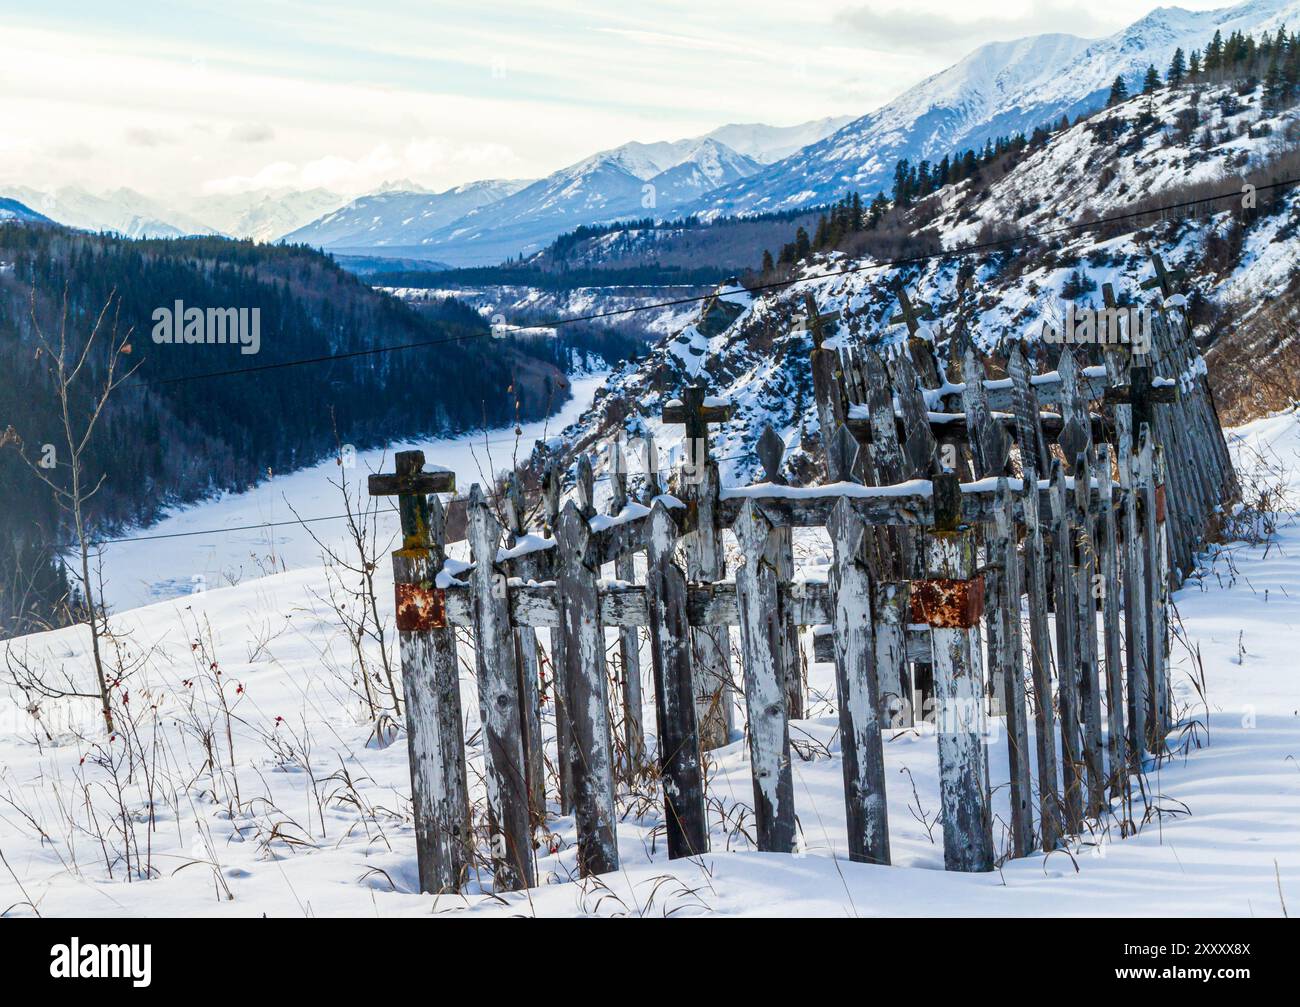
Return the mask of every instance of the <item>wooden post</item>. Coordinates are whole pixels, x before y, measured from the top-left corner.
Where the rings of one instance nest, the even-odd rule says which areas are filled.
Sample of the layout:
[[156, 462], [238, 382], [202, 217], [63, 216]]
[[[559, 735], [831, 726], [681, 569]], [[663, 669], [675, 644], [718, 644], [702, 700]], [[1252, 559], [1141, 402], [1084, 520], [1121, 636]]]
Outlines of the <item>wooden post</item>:
[[1128, 758], [1125, 741], [1124, 703], [1121, 630], [1119, 545], [1114, 500], [1111, 459], [1108, 445], [1102, 443], [1098, 448], [1098, 477], [1101, 482], [1102, 515], [1098, 525], [1100, 542], [1104, 648], [1106, 672], [1107, 722], [1107, 759], [1109, 767], [1109, 790], [1112, 798], [1119, 796], [1127, 782]]
[[840, 499], [833, 512], [829, 529], [836, 559], [830, 579], [834, 608], [836, 675], [850, 860], [858, 862], [885, 864], [890, 862], [884, 762], [880, 722], [872, 612], [872, 587], [870, 574], [862, 555], [863, 537], [868, 528], [847, 499]]
[[[541, 720], [540, 679], [537, 634], [533, 627], [516, 627], [515, 632], [516, 652], [525, 760], [530, 801], [534, 825], [542, 824], [546, 817], [544, 754]], [[520, 535], [526, 534], [525, 505], [517, 473], [511, 472], [503, 502], [507, 525], [509, 545], [513, 546]], [[536, 579], [539, 572], [529, 556], [513, 561], [514, 573], [525, 580]]]
[[1012, 382], [1012, 395], [1023, 474], [1023, 509], [1026, 532], [1024, 551], [1026, 597], [1030, 620], [1030, 669], [1035, 701], [1036, 730], [1035, 737], [1039, 785], [1040, 832], [1043, 850], [1049, 851], [1057, 847], [1063, 834], [1062, 814], [1063, 806], [1059, 792], [1056, 750], [1056, 718], [1051, 678], [1051, 641], [1048, 616], [1048, 586], [1044, 536], [1040, 518], [1039, 477], [1047, 458], [1038, 400], [1030, 379], [1029, 369], [1021, 348], [1013, 345], [1008, 362], [1008, 372]]
[[591, 528], [577, 505], [571, 500], [562, 511], [557, 529], [558, 559], [557, 581], [565, 659], [564, 673], [569, 704], [570, 736], [567, 740], [573, 781], [579, 869], [582, 877], [617, 870], [619, 862], [615, 830], [616, 818], [612, 743], [608, 715], [603, 628], [600, 621], [598, 598], [599, 571], [592, 559]]
[[1012, 512], [1013, 500], [1007, 479], [1003, 475], [998, 482], [999, 507], [988, 546], [989, 562], [1000, 565], [1000, 589], [995, 596], [998, 606], [989, 622], [999, 626], [997, 653], [990, 639], [990, 655], [1002, 671], [1002, 707], [1006, 717], [1012, 857], [1028, 856], [1033, 851], [1032, 794], [1026, 699], [1023, 671], [1023, 647], [1020, 614], [1020, 587], [1022, 575]]
[[659, 496], [662, 492], [659, 466], [658, 451], [655, 439], [651, 436], [647, 436], [642, 439], [645, 453], [643, 461], [645, 466], [643, 494], [641, 502], [647, 506], [651, 506], [655, 497]]
[[508, 580], [496, 561], [503, 532], [479, 485], [474, 483], [468, 501], [468, 530], [473, 559], [470, 581], [474, 597], [475, 643], [490, 845], [493, 867], [493, 885], [495, 891], [511, 891], [534, 886], [535, 878], [528, 795], [514, 642], [509, 613]]
[[[1061, 679], [1061, 730], [1069, 729], [1071, 763], [1066, 764], [1067, 774], [1073, 762], [1075, 787], [1066, 786], [1066, 806], [1072, 832], [1078, 832], [1082, 822], [1074, 819], [1085, 805], [1090, 813], [1096, 812], [1104, 795], [1101, 785], [1101, 730], [1101, 697], [1097, 679], [1097, 608], [1092, 592], [1092, 575], [1096, 569], [1096, 550], [1092, 533], [1092, 519], [1088, 514], [1089, 484], [1092, 479], [1087, 460], [1092, 451], [1092, 423], [1087, 400], [1080, 391], [1078, 366], [1068, 347], [1062, 347], [1057, 369], [1061, 379], [1061, 435], [1056, 439], [1069, 464], [1074, 465], [1075, 483], [1074, 500], [1062, 500], [1064, 518], [1058, 513], [1057, 547], [1062, 549], [1060, 572], [1070, 574], [1069, 580], [1057, 587], [1057, 598], [1069, 611], [1057, 607], [1058, 675]], [[1062, 633], [1062, 615], [1069, 630]]]
[[[904, 459], [904, 479], [926, 478], [933, 474], [936, 464], [937, 443], [931, 430], [926, 406], [912, 362], [906, 354], [900, 354], [893, 362], [893, 378], [902, 418], [904, 436], [901, 446]], [[928, 662], [918, 661], [913, 664], [914, 710], [924, 717], [929, 707], [934, 701], [933, 669]], [[925, 564], [925, 545], [918, 535], [913, 559], [920, 565]], [[924, 576], [923, 569], [918, 568], [907, 571], [909, 578]]]
[[[799, 321], [811, 332], [814, 347], [809, 359], [823, 453], [829, 448], [831, 436], [846, 419], [844, 399], [840, 385], [840, 360], [838, 352], [823, 346], [827, 333], [826, 326], [839, 320], [839, 312], [819, 314], [813, 294], [807, 293], [804, 298], [805, 314]], [[831, 460], [827, 458], [827, 478], [830, 483], [840, 481], [846, 475], [831, 470]]]
[[[877, 529], [877, 539], [887, 563], [873, 582], [878, 683], [882, 705], [882, 718], [889, 727], [913, 727], [913, 692], [906, 647], [907, 615], [910, 609], [910, 579], [916, 568], [918, 533], [910, 528]], [[867, 451], [880, 484], [896, 484], [908, 478], [904, 456], [898, 438], [890, 380], [881, 358], [872, 350], [863, 348], [860, 352], [871, 430]]]
[[960, 487], [955, 473], [945, 472], [934, 479], [935, 531], [927, 543], [927, 579], [913, 585], [912, 620], [930, 625], [934, 666], [935, 706], [946, 870], [973, 872], [993, 870], [995, 857], [993, 846], [984, 715], [984, 693], [979, 625], [982, 607], [983, 579], [976, 576], [975, 542], [970, 528], [960, 524]]
[[[994, 423], [987, 402], [984, 367], [976, 356], [973, 347], [967, 346], [962, 361], [963, 390], [962, 395], [974, 476], [978, 479], [1004, 476], [1009, 458], [1010, 442], [1001, 424]], [[1008, 660], [1010, 656], [1004, 641], [1005, 612], [1014, 599], [1018, 614], [1020, 582], [1008, 583], [1001, 557], [1006, 548], [1000, 546], [996, 532], [987, 542], [988, 570], [985, 576], [986, 604], [986, 630], [990, 662], [989, 673], [989, 713], [1000, 714], [1007, 687], [1005, 679], [1010, 672]], [[1017, 654], [1015, 661], [1018, 668], [1020, 659]]]
[[906, 639], [910, 606], [910, 581], [873, 581], [873, 610], [875, 618], [875, 653], [882, 722], [888, 728], [904, 728], [914, 726], [913, 695], [908, 667]]
[[743, 562], [736, 572], [741, 634], [745, 655], [744, 674], [751, 770], [753, 780], [757, 839], [760, 852], [794, 852], [795, 820], [788, 723], [786, 714], [783, 683], [779, 673], [780, 627], [777, 621], [778, 584], [775, 570], [768, 559], [771, 524], [751, 501], [746, 501], [733, 528], [743, 553]]
[[1162, 445], [1154, 445], [1152, 462], [1153, 492], [1156, 529], [1155, 555], [1157, 563], [1154, 579], [1154, 625], [1157, 644], [1155, 658], [1158, 686], [1157, 696], [1162, 737], [1172, 729], [1171, 688], [1169, 668], [1170, 632], [1168, 613], [1170, 581], [1168, 570], [1168, 553], [1166, 537], [1168, 532], [1165, 453]]
[[444, 622], [441, 592], [434, 585], [444, 562], [445, 522], [437, 492], [455, 492], [455, 476], [449, 472], [422, 472], [425, 457], [420, 450], [396, 453], [396, 475], [371, 475], [369, 481], [370, 495], [398, 494], [403, 536], [402, 548], [392, 553], [396, 599], [396, 615], [405, 702], [420, 891], [431, 893], [455, 892], [465, 883], [472, 855], [458, 669], [453, 632]]
[[[636, 627], [622, 627], [619, 632], [622, 714], [629, 781], [638, 773], [645, 760], [639, 637]], [[612, 487], [611, 514], [620, 514], [628, 504], [626, 462], [620, 445], [617, 439], [612, 442], [610, 470]], [[635, 561], [631, 551], [620, 554], [614, 561], [615, 575], [618, 580], [630, 583], [635, 580]]]
[[[558, 626], [550, 631], [551, 652], [552, 695], [556, 728], [556, 765], [559, 801], [561, 814], [570, 814], [573, 810], [573, 794], [572, 767], [569, 761], [567, 740], [570, 736], [567, 693], [565, 679], [564, 635]], [[542, 490], [548, 535], [554, 540], [560, 512], [561, 472], [552, 463], [544, 473]]]
[[1097, 654], [1097, 594], [1096, 590], [1097, 548], [1089, 509], [1091, 477], [1088, 455], [1084, 450], [1076, 458], [1074, 503], [1075, 547], [1074, 585], [1077, 623], [1077, 680], [1079, 684], [1079, 705], [1082, 724], [1082, 752], [1087, 774], [1087, 809], [1090, 816], [1099, 815], [1105, 803], [1105, 787], [1101, 695]]
[[1045, 558], [1045, 540], [1040, 519], [1039, 484], [1030, 470], [1023, 484], [1022, 505], [1026, 530], [1024, 559], [1026, 592], [1030, 621], [1030, 644], [1031, 680], [1034, 688], [1036, 725], [1035, 736], [1039, 791], [1040, 835], [1043, 850], [1050, 851], [1059, 846], [1063, 833], [1063, 803], [1058, 786], [1056, 747], [1056, 714], [1053, 698], [1051, 667], [1051, 641], [1048, 617], [1048, 589]]
[[1142, 527], [1142, 560], [1145, 627], [1144, 631], [1147, 749], [1156, 755], [1163, 750], [1165, 733], [1161, 705], [1161, 695], [1163, 688], [1163, 636], [1165, 628], [1162, 624], [1164, 592], [1162, 558], [1158, 553], [1161, 543], [1159, 513], [1164, 507], [1163, 493], [1157, 494], [1154, 469], [1154, 450], [1149, 426], [1144, 423], [1138, 428], [1139, 452], [1137, 456], [1139, 497], [1139, 515]]
[[1066, 828], [1071, 833], [1081, 832], [1083, 820], [1083, 768], [1077, 674], [1077, 618], [1071, 560], [1073, 552], [1071, 521], [1072, 509], [1067, 502], [1064, 472], [1059, 460], [1054, 460], [1051, 473], [1051, 496], [1054, 526], [1053, 538], [1054, 604], [1057, 652], [1058, 702], [1061, 723], [1063, 796]]
[[659, 770], [663, 781], [667, 843], [670, 860], [702, 853], [709, 849], [692, 675], [686, 576], [674, 560], [678, 530], [662, 501], [652, 504], [647, 535], [647, 571], [646, 588], [655, 694]]
[[[780, 670], [785, 686], [787, 711], [789, 719], [802, 719], [804, 715], [804, 699], [799, 630], [783, 607], [778, 616], [781, 628]], [[770, 426], [766, 426], [757, 442], [757, 453], [764, 470], [767, 482], [777, 485], [786, 485], [787, 481], [780, 470], [786, 447], [782, 439]], [[773, 528], [771, 539], [772, 552], [769, 558], [776, 570], [778, 579], [783, 584], [794, 580], [793, 530], [787, 527]]]
[[1121, 486], [1125, 562], [1123, 579], [1126, 629], [1126, 644], [1128, 747], [1134, 770], [1140, 770], [1142, 755], [1147, 746], [1148, 694], [1147, 689], [1147, 656], [1146, 639], [1148, 627], [1146, 612], [1147, 593], [1140, 516], [1140, 490], [1137, 455], [1121, 449], [1118, 460]]
[[[722, 422], [731, 415], [730, 406], [708, 406], [703, 386], [690, 386], [682, 390], [682, 406], [666, 406], [663, 415], [664, 424], [682, 424], [685, 428], [684, 443], [691, 466], [682, 472], [683, 492], [688, 512], [688, 527], [692, 529], [685, 538], [688, 579], [692, 581], [715, 581], [723, 579], [725, 567], [715, 510], [719, 492], [719, 478], [716, 464], [709, 455], [708, 425]], [[692, 665], [696, 680], [697, 720], [702, 748], [707, 751], [729, 744], [734, 719], [729, 630], [724, 626], [693, 627], [692, 634]]]

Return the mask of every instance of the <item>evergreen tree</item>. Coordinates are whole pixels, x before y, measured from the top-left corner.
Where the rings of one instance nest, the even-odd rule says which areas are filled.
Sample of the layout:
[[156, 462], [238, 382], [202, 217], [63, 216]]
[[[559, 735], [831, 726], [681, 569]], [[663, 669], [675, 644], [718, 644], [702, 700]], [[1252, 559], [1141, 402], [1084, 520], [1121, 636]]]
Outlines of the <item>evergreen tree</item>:
[[764, 274], [771, 273], [776, 268], [770, 250], [764, 250], [761, 269]]
[[1160, 86], [1160, 76], [1154, 65], [1149, 65], [1143, 80], [1142, 94], [1153, 94]]
[[1186, 64], [1183, 50], [1177, 47], [1167, 72], [1166, 79], [1171, 86], [1176, 86], [1182, 82], [1186, 75]]
[[1112, 84], [1106, 107], [1112, 107], [1121, 103], [1128, 98], [1128, 90], [1122, 76], [1117, 76]]
[[799, 261], [807, 258], [811, 251], [811, 245], [808, 233], [801, 225], [797, 230], [795, 244], [795, 260]]
[[1221, 31], [1216, 30], [1212, 40], [1205, 52], [1204, 63], [1204, 69], [1207, 75], [1213, 75], [1221, 69], [1224, 52], [1224, 46]]

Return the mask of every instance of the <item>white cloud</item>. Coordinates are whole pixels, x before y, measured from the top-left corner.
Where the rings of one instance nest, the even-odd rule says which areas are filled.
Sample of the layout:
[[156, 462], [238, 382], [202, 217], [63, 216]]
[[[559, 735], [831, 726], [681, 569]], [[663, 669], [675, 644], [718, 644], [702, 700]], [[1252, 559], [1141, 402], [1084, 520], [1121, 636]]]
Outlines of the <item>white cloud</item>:
[[[204, 4], [178, 0], [179, 17], [140, 4], [72, 20], [38, 8], [7, 20], [0, 88], [6, 99], [0, 142], [0, 181], [41, 185], [77, 184], [100, 190], [124, 185], [158, 196], [319, 185], [354, 194], [398, 177], [437, 189], [482, 177], [538, 177], [595, 151], [631, 140], [673, 139], [705, 132], [728, 121], [794, 123], [831, 114], [864, 114], [934, 71], [1002, 25], [1012, 35], [1085, 16], [1063, 0], [986, 2], [922, 0], [904, 9], [901, 0], [856, 0], [791, 8], [785, 0], [612, 2], [457, 4], [391, 0], [382, 15], [340, 1], [269, 7], [242, 0], [224, 0], [219, 18]], [[1115, 0], [1098, 0], [1093, 20], [1109, 30], [1143, 13]]]

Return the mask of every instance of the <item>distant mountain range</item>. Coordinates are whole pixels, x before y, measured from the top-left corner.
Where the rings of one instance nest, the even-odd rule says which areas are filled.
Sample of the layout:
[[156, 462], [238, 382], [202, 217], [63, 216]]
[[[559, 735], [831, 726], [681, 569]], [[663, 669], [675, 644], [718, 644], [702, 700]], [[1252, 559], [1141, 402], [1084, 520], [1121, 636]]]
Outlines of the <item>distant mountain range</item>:
[[145, 237], [211, 233], [304, 243], [345, 255], [433, 260], [458, 266], [492, 264], [540, 249], [560, 234], [582, 225], [642, 218], [701, 217], [796, 209], [829, 202], [854, 189], [867, 197], [890, 188], [898, 160], [934, 160], [983, 143], [1100, 108], [1116, 75], [1136, 90], [1149, 64], [1164, 72], [1178, 47], [1187, 53], [1203, 47], [1216, 30], [1259, 34], [1285, 24], [1300, 25], [1300, 0], [1249, 0], [1234, 7], [1197, 12], [1161, 7], [1108, 38], [1092, 40], [1055, 33], [986, 45], [861, 118], [825, 118], [797, 125], [730, 124], [698, 137], [671, 142], [631, 143], [595, 154], [535, 181], [484, 180], [433, 193], [404, 179], [350, 201], [324, 190], [265, 192], [197, 199], [183, 210], [172, 209], [125, 188], [99, 197], [74, 188], [43, 193], [21, 187], [0, 190], [36, 212], [72, 226]]
[[269, 242], [337, 207], [345, 200], [339, 195], [320, 188], [302, 191], [288, 189], [262, 190], [237, 194], [200, 196], [182, 209], [151, 198], [125, 187], [97, 195], [75, 185], [44, 191], [25, 186], [0, 186], [0, 196], [8, 197], [58, 223], [93, 232], [116, 233], [129, 238], [172, 238], [184, 236], [216, 234]]
[[164, 205], [131, 189], [121, 188], [98, 196], [73, 185], [43, 192], [26, 186], [0, 187], [0, 195], [14, 199], [57, 222], [85, 230], [117, 233], [126, 237], [172, 237], [218, 233], [216, 229], [182, 212]]
[[343, 196], [322, 188], [299, 191], [289, 189], [265, 190], [229, 195], [208, 195], [195, 200], [191, 207], [193, 215], [206, 222], [221, 233], [236, 237], [270, 242], [336, 208], [345, 200]]
[[504, 199], [530, 183], [526, 181], [489, 180], [465, 184], [435, 194], [418, 188], [384, 190], [358, 198], [293, 231], [283, 234], [284, 241], [328, 248], [375, 248], [397, 244], [410, 244], [412, 234], [433, 232], [482, 206]]
[[[633, 142], [593, 155], [535, 182], [480, 181], [441, 193], [384, 192], [362, 197], [284, 238], [348, 254], [379, 253], [410, 257], [430, 257], [457, 265], [492, 264], [512, 256], [541, 249], [557, 235], [581, 225], [633, 217], [675, 215], [715, 191], [758, 172], [797, 145], [834, 130], [846, 120], [830, 118], [787, 128], [756, 124], [728, 125], [704, 136], [669, 142], [645, 143]], [[748, 154], [722, 140], [725, 135]]]

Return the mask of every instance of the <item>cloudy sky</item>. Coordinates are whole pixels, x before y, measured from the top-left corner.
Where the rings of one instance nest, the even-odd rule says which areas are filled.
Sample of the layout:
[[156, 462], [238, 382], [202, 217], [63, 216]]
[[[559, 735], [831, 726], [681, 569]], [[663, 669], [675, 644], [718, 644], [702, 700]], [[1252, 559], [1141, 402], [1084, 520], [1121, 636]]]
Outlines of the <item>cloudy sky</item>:
[[[71, 183], [99, 192], [124, 185], [164, 199], [263, 188], [323, 186], [350, 195], [402, 178], [438, 189], [482, 177], [538, 177], [595, 151], [631, 140], [677, 139], [730, 122], [794, 123], [833, 114], [864, 114], [986, 41], [1056, 30], [1091, 37], [1109, 34], [1158, 5], [1144, 0], [855, 0], [791, 4], [788, 0], [596, 0], [460, 3], [396, 0], [387, 4], [178, 0], [162, 3], [0, 1], [5, 57], [0, 62], [0, 182], [46, 189]], [[1228, 5], [1222, 0], [1182, 0], [1181, 6], [1202, 9]]]

